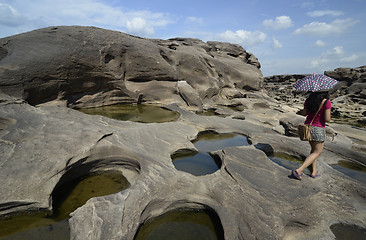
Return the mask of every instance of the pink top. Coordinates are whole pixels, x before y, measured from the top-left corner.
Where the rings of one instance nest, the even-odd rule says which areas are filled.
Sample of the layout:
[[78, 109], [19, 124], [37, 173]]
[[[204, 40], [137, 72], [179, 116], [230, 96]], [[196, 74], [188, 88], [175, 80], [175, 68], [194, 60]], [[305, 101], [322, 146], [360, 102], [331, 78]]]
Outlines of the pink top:
[[[313, 122], [312, 125], [313, 126], [325, 128], [325, 122], [324, 111], [327, 109], [331, 109], [331, 102], [328, 100], [327, 100], [318, 113]], [[306, 116], [305, 124], [310, 124], [310, 123], [313, 118], [315, 113], [308, 113], [307, 118]], [[307, 99], [304, 104], [305, 107], [306, 105]]]

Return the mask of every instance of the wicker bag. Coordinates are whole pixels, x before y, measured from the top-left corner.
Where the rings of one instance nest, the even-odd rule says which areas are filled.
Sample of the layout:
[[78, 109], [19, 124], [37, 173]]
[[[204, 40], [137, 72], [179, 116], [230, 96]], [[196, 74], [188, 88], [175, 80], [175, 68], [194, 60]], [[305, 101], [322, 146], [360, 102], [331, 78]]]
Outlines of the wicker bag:
[[311, 125], [304, 124], [300, 124], [299, 126], [298, 124], [298, 132], [299, 136], [302, 141], [312, 141], [312, 132]]
[[312, 131], [311, 126], [316, 116], [326, 101], [328, 99], [323, 99], [323, 100], [318, 109], [318, 110], [314, 116], [310, 124], [302, 124], [298, 125], [298, 134], [301, 140], [304, 141], [312, 141]]

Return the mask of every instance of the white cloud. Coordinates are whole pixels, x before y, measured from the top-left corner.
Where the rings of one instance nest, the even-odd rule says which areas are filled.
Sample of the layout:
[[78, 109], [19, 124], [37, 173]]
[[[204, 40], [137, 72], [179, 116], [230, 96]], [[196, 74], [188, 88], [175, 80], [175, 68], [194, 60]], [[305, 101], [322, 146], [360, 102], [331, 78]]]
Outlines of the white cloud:
[[352, 55], [348, 57], [344, 57], [340, 59], [340, 62], [345, 63], [350, 63], [356, 61], [359, 57], [355, 54]]
[[302, 1], [301, 3], [301, 7], [304, 8], [313, 8], [315, 4], [314, 2], [310, 1]]
[[348, 56], [347, 55], [342, 46], [337, 46], [332, 49], [326, 51], [321, 54], [318, 58], [314, 59], [311, 63], [313, 67], [325, 68], [329, 65], [340, 66], [345, 63], [351, 63], [356, 61], [359, 57], [355, 54]]
[[332, 59], [340, 59], [344, 54], [344, 50], [342, 46], [337, 46], [332, 49], [324, 52], [323, 52], [319, 58], [320, 59], [330, 61]]
[[62, 25], [74, 25], [95, 26], [115, 30], [126, 31], [129, 33], [144, 36], [150, 36], [159, 28], [164, 27], [171, 23], [169, 15], [161, 13], [146, 11], [142, 11], [124, 10], [119, 7], [114, 7], [97, 0], [80, 0], [76, 1], [68, 0], [37, 0], [36, 4], [33, 0], [13, 0], [6, 4], [0, 4], [0, 28], [5, 27], [11, 24], [18, 24], [19, 28], [30, 30], [43, 27]]
[[277, 30], [286, 29], [292, 26], [294, 24], [289, 16], [279, 16], [274, 19], [276, 20], [268, 19], [263, 21], [262, 24], [263, 26]]
[[325, 58], [320, 58], [316, 59], [312, 61], [311, 62], [312, 67], [321, 69], [322, 68], [323, 68], [325, 64], [330, 62], [330, 60]]
[[281, 43], [274, 37], [273, 37], [272, 41], [273, 39], [272, 48], [277, 49], [282, 48], [283, 47]]
[[200, 25], [204, 23], [202, 22], [204, 22], [202, 18], [201, 18], [190, 16], [191, 17], [187, 17], [187, 21], [191, 23], [200, 24]]
[[344, 14], [342, 11], [326, 10], [315, 10], [317, 11], [312, 11], [307, 13], [308, 16], [313, 17], [320, 17], [328, 15], [338, 17], [336, 16], [340, 16]]
[[18, 26], [24, 23], [24, 19], [20, 15], [18, 11], [11, 6], [7, 4], [3, 3], [0, 3], [0, 25], [9, 26], [11, 27]]
[[340, 56], [344, 54], [344, 51], [342, 46], [337, 46], [333, 48], [333, 50], [326, 52], [328, 55], [333, 56], [333, 55], [336, 56]]
[[321, 40], [317, 40], [315, 43], [315, 46], [322, 47], [326, 46], [326, 43], [325, 42]]
[[308, 65], [310, 61], [310, 59], [301, 57], [291, 56], [292, 57], [288, 58], [285, 56], [276, 56], [275, 59], [270, 60], [266, 59], [260, 61], [262, 66], [261, 69], [264, 76], [267, 76], [283, 74], [301, 74], [310, 73], [314, 72], [314, 68], [312, 68]]
[[312, 22], [309, 24], [304, 25], [302, 28], [299, 28], [294, 31], [294, 34], [301, 34], [310, 35], [321, 36], [325, 36], [333, 34], [340, 34], [344, 32], [350, 27], [356, 24], [357, 22], [358, 21], [349, 18], [347, 19], [337, 19], [330, 23], [318, 22]]
[[153, 35], [154, 33], [154, 28], [148, 25], [145, 19], [144, 19], [140, 17], [136, 17], [131, 20], [132, 21], [127, 21], [126, 26], [127, 24], [127, 31], [132, 34], [141, 34], [146, 36]]
[[264, 42], [266, 38], [266, 34], [260, 31], [254, 31], [254, 32], [242, 30], [238, 30], [234, 32], [229, 30], [223, 33], [222, 33], [218, 36], [221, 41], [226, 41], [231, 43], [242, 44], [247, 47], [249, 46], [253, 46]]

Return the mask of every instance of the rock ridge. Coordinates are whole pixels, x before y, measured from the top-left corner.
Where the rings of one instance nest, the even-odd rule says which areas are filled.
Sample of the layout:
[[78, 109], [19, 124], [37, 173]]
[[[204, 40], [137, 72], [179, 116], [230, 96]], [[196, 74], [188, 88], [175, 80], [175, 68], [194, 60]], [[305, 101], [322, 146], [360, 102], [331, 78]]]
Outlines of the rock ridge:
[[[325, 71], [324, 74], [333, 78], [340, 82], [330, 92], [331, 100], [333, 102], [332, 117], [340, 117], [344, 119], [352, 119], [356, 122], [365, 125], [366, 123], [366, 66], [363, 66], [355, 68], [338, 68], [332, 71]], [[264, 78], [264, 88], [267, 94], [283, 104], [288, 104], [301, 107], [306, 96], [302, 94], [297, 93], [293, 86], [295, 82], [310, 74], [293, 74], [291, 75], [281, 75], [269, 76]]]
[[254, 55], [245, 51], [241, 46], [227, 43], [215, 42], [204, 42], [198, 39], [178, 38], [166, 40], [140, 38], [120, 32], [91, 27], [65, 27], [61, 26], [41, 29], [22, 34], [0, 39], [0, 88], [4, 93], [24, 100], [33, 105], [51, 101], [57, 101], [74, 108], [91, 107], [121, 103], [154, 102], [178, 102], [185, 103], [179, 94], [178, 81], [186, 81], [200, 100], [209, 99], [218, 94], [225, 88], [231, 88], [259, 90], [262, 86], [263, 79], [260, 69], [260, 64]]

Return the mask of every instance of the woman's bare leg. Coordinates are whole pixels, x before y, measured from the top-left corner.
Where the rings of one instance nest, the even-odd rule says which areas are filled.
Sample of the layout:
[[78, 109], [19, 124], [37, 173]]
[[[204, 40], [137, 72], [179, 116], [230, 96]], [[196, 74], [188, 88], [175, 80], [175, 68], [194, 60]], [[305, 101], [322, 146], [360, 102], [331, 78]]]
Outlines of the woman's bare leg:
[[[312, 175], [315, 176], [316, 176], [317, 172], [317, 168], [316, 167], [317, 163], [317, 159], [311, 164], [312, 168]], [[313, 146], [310, 152], [310, 154], [314, 152]]]
[[317, 175], [317, 167], [316, 169], [317, 162], [317, 158], [312, 164], [312, 175], [315, 176]]
[[306, 158], [304, 162], [296, 171], [300, 176], [304, 170], [305, 169], [309, 166], [312, 165], [313, 169], [312, 174], [317, 173], [316, 166], [318, 156], [319, 157], [323, 150], [324, 146], [324, 142], [322, 142], [310, 141], [311, 148], [311, 152], [309, 156]]

